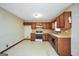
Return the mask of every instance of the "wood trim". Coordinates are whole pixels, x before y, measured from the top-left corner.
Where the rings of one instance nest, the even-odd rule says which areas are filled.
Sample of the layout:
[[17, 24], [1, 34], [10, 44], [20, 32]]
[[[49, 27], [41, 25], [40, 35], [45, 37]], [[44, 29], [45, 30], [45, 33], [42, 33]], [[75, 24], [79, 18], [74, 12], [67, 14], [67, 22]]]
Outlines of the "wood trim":
[[13, 47], [23, 41], [27, 39], [22, 39], [22, 40], [16, 43], [4, 50], [0, 52], [0, 54], [1, 54]]
[[50, 22], [24, 22], [23, 25], [32, 25], [33, 23], [37, 24], [38, 23], [52, 23]]
[[24, 22], [23, 25], [32, 25], [32, 23], [30, 22]]

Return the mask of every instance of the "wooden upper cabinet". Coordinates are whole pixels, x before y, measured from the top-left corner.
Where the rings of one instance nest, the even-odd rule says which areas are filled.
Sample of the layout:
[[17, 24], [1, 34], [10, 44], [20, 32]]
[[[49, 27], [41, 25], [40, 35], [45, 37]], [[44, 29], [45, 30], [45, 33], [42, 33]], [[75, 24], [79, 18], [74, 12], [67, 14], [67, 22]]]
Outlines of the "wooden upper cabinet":
[[64, 12], [56, 18], [57, 24], [57, 28], [60, 28], [65, 30], [66, 29], [72, 28], [71, 27], [71, 23], [69, 23], [69, 17], [71, 17], [71, 12], [65, 11], [67, 12]]
[[57, 20], [57, 28], [64, 28], [65, 24], [64, 15], [62, 14], [56, 18]]
[[40, 22], [36, 22], [36, 26], [42, 26], [44, 24]]
[[33, 28], [31, 29], [36, 29], [36, 23], [32, 23], [31, 27]]
[[56, 19], [57, 23], [57, 28], [60, 28], [60, 19], [59, 15]]
[[25, 22], [22, 24], [26, 26], [27, 25], [31, 25], [33, 23], [29, 22]]
[[32, 29], [34, 29], [39, 28], [36, 26], [43, 26], [40, 28], [47, 29], [51, 29], [51, 22], [33, 22], [31, 25]]
[[51, 24], [52, 29], [51, 27], [51, 29], [55, 30], [55, 26], [56, 18]]
[[64, 29], [70, 29], [71, 27], [71, 23], [69, 23], [69, 16], [71, 19], [71, 12], [64, 12], [64, 15], [65, 25]]
[[52, 23], [50, 23], [52, 22], [48, 23], [48, 29], [52, 29]]
[[50, 23], [46, 23], [46, 29], [50, 29]]
[[43, 23], [43, 29], [46, 29], [47, 25], [46, 27], [46, 23]]
[[49, 23], [43, 23], [43, 29], [51, 29], [51, 22], [47, 22]]
[[60, 18], [59, 20], [60, 22], [60, 26], [59, 24], [60, 28], [64, 28], [65, 24], [64, 15], [64, 13], [62, 13], [59, 18]]

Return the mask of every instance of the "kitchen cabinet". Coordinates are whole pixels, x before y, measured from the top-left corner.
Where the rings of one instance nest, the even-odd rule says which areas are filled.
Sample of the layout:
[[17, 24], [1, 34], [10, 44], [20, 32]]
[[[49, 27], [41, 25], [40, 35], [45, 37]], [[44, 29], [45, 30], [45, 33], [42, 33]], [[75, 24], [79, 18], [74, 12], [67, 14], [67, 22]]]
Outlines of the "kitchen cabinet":
[[52, 43], [52, 37], [53, 36], [49, 35], [49, 42], [52, 46], [53, 41]]
[[36, 29], [36, 23], [32, 23], [31, 27], [33, 28], [31, 29]]
[[71, 38], [66, 38], [62, 37], [64, 38], [57, 37], [53, 35], [52, 36], [52, 37], [49, 41], [58, 54], [58, 55], [63, 56], [70, 56], [71, 54]]
[[62, 28], [60, 29], [66, 30], [71, 28], [71, 23], [69, 23], [69, 16], [71, 19], [71, 12], [70, 11], [66, 11], [64, 12], [60, 15], [57, 17], [56, 18], [57, 24], [57, 28]]
[[52, 30], [55, 30], [55, 23], [52, 23]]
[[43, 23], [43, 29], [51, 29], [51, 23]]
[[61, 18], [59, 20], [60, 24], [60, 28], [64, 28], [65, 24], [64, 15], [63, 14], [65, 13], [62, 13], [59, 18]]
[[35, 37], [36, 39], [35, 33], [31, 33], [31, 41], [35, 41]]
[[43, 36], [43, 41], [48, 41], [49, 39], [49, 34], [48, 33], [44, 33]]
[[52, 29], [52, 23], [51, 22], [47, 24], [48, 28], [46, 29]]
[[56, 16], [57, 28], [60, 28], [60, 16], [58, 16], [57, 18]]
[[46, 29], [50, 29], [50, 23], [46, 23]]
[[58, 38], [57, 41], [57, 48], [56, 48], [59, 55], [64, 56], [70, 56], [71, 54], [71, 45], [70, 40], [72, 39], [68, 38]]
[[57, 28], [64, 28], [65, 23], [64, 16], [62, 13], [61, 15], [57, 17]]
[[58, 42], [57, 44], [58, 40], [57, 42], [57, 37], [50, 35], [49, 41], [50, 43], [57, 52]]
[[27, 25], [31, 25], [31, 22], [24, 22], [23, 24], [24, 26]]
[[51, 27], [52, 28], [50, 29], [55, 30], [55, 26], [56, 18], [53, 22], [52, 20]]
[[69, 16], [71, 19], [71, 12], [64, 12], [64, 17], [65, 23], [64, 30], [70, 29], [71, 27], [71, 23], [69, 23]]
[[[47, 29], [51, 29], [51, 22], [33, 22], [31, 26], [33, 30], [34, 29], [38, 28], [41, 27], [39, 28]], [[38, 26], [39, 26], [39, 27], [38, 27]]]
[[46, 23], [43, 23], [43, 29], [46, 29], [47, 27]]

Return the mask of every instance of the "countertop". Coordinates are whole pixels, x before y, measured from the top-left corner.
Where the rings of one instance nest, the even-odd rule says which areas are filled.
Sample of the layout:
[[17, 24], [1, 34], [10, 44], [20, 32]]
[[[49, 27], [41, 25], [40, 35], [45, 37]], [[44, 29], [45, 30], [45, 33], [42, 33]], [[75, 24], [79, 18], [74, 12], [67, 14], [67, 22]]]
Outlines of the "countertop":
[[48, 29], [34, 29], [33, 28], [32, 33], [36, 33], [37, 30], [43, 31], [43, 33], [47, 33], [51, 35], [55, 36], [59, 38], [71, 38], [71, 30], [70, 29], [65, 31], [63, 31], [60, 33], [58, 33], [52, 30]]
[[57, 37], [60, 38], [71, 38], [71, 30], [68, 30], [64, 31], [60, 32], [62, 33], [57, 33], [53, 32], [52, 35]]
[[36, 31], [43, 31], [43, 33], [51, 33], [53, 32], [49, 29], [34, 29], [33, 28], [32, 33], [36, 33]]

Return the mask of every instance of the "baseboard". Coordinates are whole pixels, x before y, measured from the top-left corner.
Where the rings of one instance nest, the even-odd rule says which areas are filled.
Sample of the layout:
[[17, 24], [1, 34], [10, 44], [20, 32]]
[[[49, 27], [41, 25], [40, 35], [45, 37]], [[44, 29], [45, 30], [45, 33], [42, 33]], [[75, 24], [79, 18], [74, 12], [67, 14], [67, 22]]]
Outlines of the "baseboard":
[[26, 38], [23, 39], [26, 40], [30, 40], [32, 39]]
[[6, 49], [5, 49], [2, 51], [0, 53], [1, 54], [13, 47], [23, 41], [27, 39], [23, 39], [18, 42], [14, 44]]

